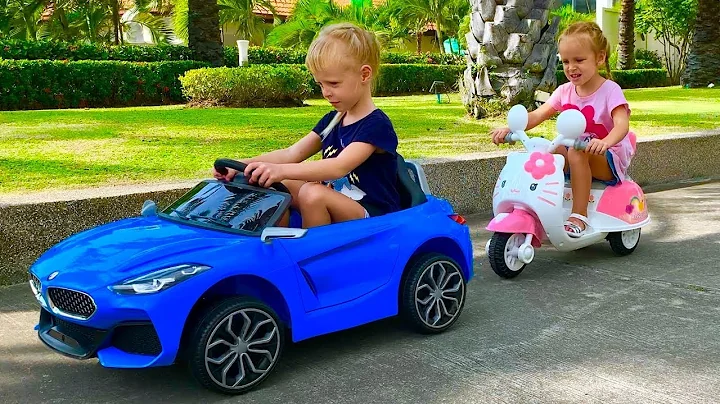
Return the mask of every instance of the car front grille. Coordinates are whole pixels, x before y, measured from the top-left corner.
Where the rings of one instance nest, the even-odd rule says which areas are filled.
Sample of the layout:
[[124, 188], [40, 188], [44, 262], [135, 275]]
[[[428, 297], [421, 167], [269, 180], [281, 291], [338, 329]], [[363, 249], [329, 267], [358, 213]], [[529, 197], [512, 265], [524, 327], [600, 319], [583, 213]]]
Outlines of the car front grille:
[[50, 287], [47, 292], [50, 304], [60, 314], [66, 315], [73, 318], [85, 320], [92, 316], [95, 312], [96, 306], [93, 300], [88, 294], [64, 288]]
[[30, 273], [29, 281], [30, 283], [31, 289], [33, 293], [38, 300], [40, 300], [41, 292], [41, 286], [42, 288], [41, 282], [37, 276], [32, 273]]

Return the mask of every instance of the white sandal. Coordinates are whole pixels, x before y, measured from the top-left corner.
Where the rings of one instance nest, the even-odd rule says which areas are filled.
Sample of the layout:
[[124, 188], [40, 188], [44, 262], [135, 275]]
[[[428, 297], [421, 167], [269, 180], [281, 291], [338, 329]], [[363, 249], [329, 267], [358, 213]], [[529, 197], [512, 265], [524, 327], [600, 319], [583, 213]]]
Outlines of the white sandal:
[[577, 224], [569, 220], [565, 221], [565, 230], [568, 235], [573, 238], [580, 238], [588, 232], [589, 226], [588, 222], [589, 222], [588, 218], [579, 214], [573, 213], [568, 217], [577, 219], [581, 221], [586, 225], [582, 228]]

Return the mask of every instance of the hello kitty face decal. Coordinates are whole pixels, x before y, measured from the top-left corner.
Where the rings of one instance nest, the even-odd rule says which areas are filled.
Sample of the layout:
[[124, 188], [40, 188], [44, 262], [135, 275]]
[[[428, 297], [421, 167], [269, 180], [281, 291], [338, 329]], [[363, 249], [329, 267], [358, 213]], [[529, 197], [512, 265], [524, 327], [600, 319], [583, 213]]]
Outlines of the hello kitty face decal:
[[513, 157], [502, 171], [496, 184], [493, 196], [493, 200], [508, 200], [521, 202], [531, 206], [539, 202], [554, 207], [562, 204], [562, 192], [564, 184], [557, 175], [558, 170], [553, 154], [541, 152], [534, 152], [529, 155], [524, 153]]

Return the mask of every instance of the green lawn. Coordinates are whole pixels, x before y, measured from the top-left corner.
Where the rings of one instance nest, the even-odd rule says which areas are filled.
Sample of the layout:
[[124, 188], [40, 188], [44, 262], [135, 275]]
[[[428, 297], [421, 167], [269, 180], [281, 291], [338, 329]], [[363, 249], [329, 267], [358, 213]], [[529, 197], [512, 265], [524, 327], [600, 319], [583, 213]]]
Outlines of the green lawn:
[[[325, 100], [311, 100], [308, 107], [275, 109], [187, 109], [183, 106], [106, 109], [0, 112], [0, 194], [4, 194], [116, 184], [187, 179], [206, 177], [214, 159], [218, 157], [240, 158], [287, 146], [310, 130], [321, 116], [330, 109]], [[377, 98], [376, 102], [392, 119], [400, 139], [400, 152], [407, 158], [443, 156], [495, 150], [487, 135], [489, 128], [505, 124], [501, 119], [476, 121], [465, 117], [458, 94], [452, 94], [450, 104], [436, 105], [433, 95], [421, 96]], [[720, 90], [701, 89], [691, 90], [674, 88], [627, 90], [626, 94], [633, 110], [631, 126], [640, 136], [693, 131], [720, 127]], [[554, 123], [550, 121], [530, 133], [552, 136]]]

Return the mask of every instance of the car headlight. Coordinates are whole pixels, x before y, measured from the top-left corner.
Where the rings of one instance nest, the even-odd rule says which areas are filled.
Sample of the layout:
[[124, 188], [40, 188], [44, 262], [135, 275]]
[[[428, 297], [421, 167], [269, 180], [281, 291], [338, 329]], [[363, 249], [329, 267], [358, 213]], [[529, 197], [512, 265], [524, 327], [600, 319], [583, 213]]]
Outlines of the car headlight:
[[120, 294], [129, 294], [131, 295], [156, 293], [169, 288], [193, 276], [203, 272], [211, 268], [210, 266], [195, 264], [184, 264], [165, 268], [134, 278], [125, 281], [119, 284], [109, 286], [109, 289]]

